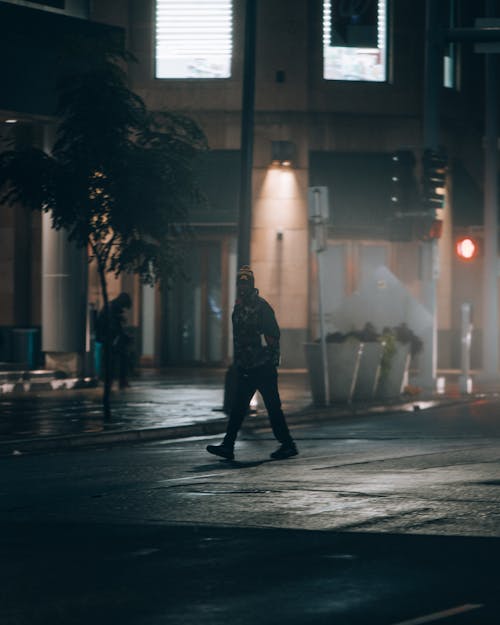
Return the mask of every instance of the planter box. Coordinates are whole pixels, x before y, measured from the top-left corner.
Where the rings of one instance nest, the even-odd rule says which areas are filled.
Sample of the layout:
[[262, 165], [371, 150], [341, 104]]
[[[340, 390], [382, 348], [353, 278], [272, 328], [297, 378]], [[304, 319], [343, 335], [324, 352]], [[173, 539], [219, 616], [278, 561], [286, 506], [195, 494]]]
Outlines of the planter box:
[[382, 372], [375, 396], [379, 399], [390, 399], [399, 397], [402, 393], [407, 382], [411, 355], [409, 345], [400, 343], [396, 343], [396, 350], [391, 360], [390, 369], [386, 372]]
[[375, 396], [379, 381], [381, 369], [381, 360], [384, 348], [384, 344], [377, 342], [366, 342], [364, 345], [359, 367], [356, 384], [353, 396], [353, 400], [372, 400]]
[[[358, 372], [364, 345], [358, 341], [347, 341], [343, 343], [327, 343], [327, 354], [329, 374], [330, 402], [351, 402], [357, 379]], [[314, 405], [325, 405], [324, 373], [322, 364], [321, 347], [320, 343], [306, 343], [305, 348], [311, 391]]]

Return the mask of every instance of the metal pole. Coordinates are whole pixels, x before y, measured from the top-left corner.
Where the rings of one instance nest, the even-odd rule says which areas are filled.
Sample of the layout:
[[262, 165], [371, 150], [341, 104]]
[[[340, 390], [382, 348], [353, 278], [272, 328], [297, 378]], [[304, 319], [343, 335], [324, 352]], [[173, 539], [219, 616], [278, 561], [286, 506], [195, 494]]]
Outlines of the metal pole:
[[463, 303], [461, 306], [461, 374], [459, 380], [459, 389], [462, 394], [470, 394], [472, 389], [470, 374], [470, 357], [472, 333], [471, 312], [471, 303]]
[[[498, 163], [497, 143], [498, 127], [497, 109], [498, 105], [498, 90], [497, 59], [495, 54], [485, 54], [485, 153], [484, 204], [484, 253], [483, 286], [484, 291], [483, 334], [482, 338], [483, 350], [483, 369], [482, 376], [485, 380], [496, 381], [498, 377], [498, 273], [497, 265], [498, 261], [498, 181], [497, 177]], [[489, 0], [486, 4], [486, 12], [488, 17], [493, 17], [496, 3]]]
[[425, 148], [436, 150], [439, 144], [439, 105], [440, 73], [442, 53], [442, 44], [438, 25], [439, 13], [437, 0], [427, 0], [426, 9], [425, 59], [424, 80], [424, 144]]
[[[423, 132], [425, 149], [437, 150], [439, 143], [439, 100], [441, 53], [441, 44], [439, 36], [438, 19], [438, 0], [427, 0], [426, 9], [425, 73], [424, 78], [424, 123]], [[425, 390], [434, 391], [436, 383], [437, 355], [437, 323], [436, 300], [436, 285], [439, 263], [437, 241], [433, 239], [422, 244], [423, 265], [422, 288], [423, 301], [432, 318], [432, 325], [426, 338], [425, 345], [421, 360], [421, 367], [419, 383]]]
[[243, 76], [242, 103], [241, 136], [241, 156], [239, 202], [238, 253], [238, 267], [250, 263], [250, 244], [252, 201], [253, 144], [255, 84], [255, 49], [256, 27], [256, 10], [257, 0], [246, 0], [245, 25], [244, 61]]
[[315, 214], [318, 220], [315, 224], [315, 238], [318, 267], [318, 289], [319, 311], [320, 333], [320, 340], [322, 360], [323, 378], [325, 398], [325, 406], [329, 405], [330, 401], [329, 370], [327, 354], [326, 335], [324, 316], [324, 274], [323, 260], [326, 247], [324, 239], [326, 239], [324, 230], [326, 227], [321, 216], [320, 199], [320, 194], [319, 189], [314, 189]]
[[327, 354], [326, 335], [325, 331], [324, 314], [324, 303], [323, 283], [324, 279], [323, 260], [324, 252], [317, 253], [318, 265], [319, 300], [319, 312], [320, 328], [321, 348], [324, 384], [325, 398], [325, 405], [329, 405], [330, 401], [329, 374]]
[[[497, 43], [500, 39], [500, 27], [496, 26], [483, 26], [479, 28], [452, 28], [445, 32], [445, 39], [452, 42], [475, 43]], [[495, 8], [493, 7], [488, 14], [490, 17], [494, 17]]]

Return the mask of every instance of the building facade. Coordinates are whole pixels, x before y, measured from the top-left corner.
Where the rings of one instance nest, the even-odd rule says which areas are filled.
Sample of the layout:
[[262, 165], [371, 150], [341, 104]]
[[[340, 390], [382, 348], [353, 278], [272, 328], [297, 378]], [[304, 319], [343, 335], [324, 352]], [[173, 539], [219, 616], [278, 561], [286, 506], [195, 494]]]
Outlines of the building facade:
[[[318, 337], [318, 267], [309, 220], [308, 189], [314, 186], [328, 188], [329, 212], [327, 235], [325, 292], [327, 330], [348, 329], [349, 307], [380, 266], [398, 281], [414, 307], [432, 308], [436, 318], [438, 367], [459, 367], [461, 302], [475, 302], [474, 366], [481, 366], [480, 339], [483, 294], [481, 260], [463, 266], [455, 257], [454, 246], [457, 233], [481, 229], [483, 208], [484, 60], [469, 44], [443, 43], [439, 51], [439, 90], [433, 105], [438, 111], [438, 144], [446, 148], [448, 167], [446, 199], [437, 216], [441, 222], [440, 238], [429, 242], [429, 223], [417, 202], [396, 210], [391, 202], [392, 155], [397, 151], [415, 155], [414, 177], [419, 188], [428, 109], [425, 68], [426, 3], [405, 0], [369, 1], [361, 15], [344, 15], [337, 0], [269, 0], [258, 2], [255, 32], [255, 89], [250, 256], [258, 287], [275, 309], [282, 331], [283, 367], [305, 367], [303, 344]], [[143, 286], [127, 275], [114, 285], [112, 291], [129, 290], [135, 299], [130, 324], [135, 327], [142, 363], [155, 366], [187, 364], [227, 365], [231, 358], [230, 320], [237, 263], [245, 25], [245, 2], [241, 0], [191, 3], [155, 0], [75, 2], [0, 2], [0, 8], [14, 31], [43, 14], [46, 19], [87, 22], [94, 27], [121, 29], [136, 60], [127, 67], [131, 86], [152, 110], [180, 111], [194, 117], [206, 134], [210, 148], [200, 166], [199, 181], [209, 202], [189, 216], [196, 233], [186, 267], [188, 281], [179, 281], [170, 292]], [[41, 327], [43, 347], [41, 218], [19, 209], [1, 207], [0, 226], [4, 244], [0, 248], [2, 307], [0, 323], [4, 328]], [[48, 77], [35, 98], [35, 86], [17, 76], [8, 85], [13, 97], [0, 97], [3, 114], [2, 135], [39, 144], [55, 121], [47, 64], [35, 73]], [[485, 16], [483, 3], [443, 0], [438, 18], [441, 29], [473, 26], [475, 18]], [[351, 324], [394, 322], [408, 322], [412, 315], [391, 317], [397, 307], [388, 300], [386, 309], [362, 310], [351, 318]], [[96, 279], [90, 267], [86, 303], [98, 308], [100, 304]], [[14, 38], [4, 46], [27, 45]], [[435, 265], [428, 267], [431, 245]], [[435, 292], [429, 301], [429, 279]], [[18, 124], [6, 125], [7, 119], [18, 119]]]

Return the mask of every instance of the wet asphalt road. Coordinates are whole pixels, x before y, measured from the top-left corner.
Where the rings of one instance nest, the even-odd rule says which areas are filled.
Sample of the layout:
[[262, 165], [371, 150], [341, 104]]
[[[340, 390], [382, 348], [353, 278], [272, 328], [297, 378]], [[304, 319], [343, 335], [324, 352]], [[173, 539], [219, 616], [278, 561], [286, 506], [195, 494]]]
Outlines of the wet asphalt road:
[[205, 453], [205, 445], [213, 439], [175, 441], [44, 455], [29, 455], [0, 458], [0, 623], [5, 624], [74, 623], [173, 624], [384, 624], [451, 623], [499, 623], [500, 501], [500, 404], [484, 401], [418, 412], [343, 419], [329, 425], [302, 427], [294, 432], [302, 454], [286, 462], [270, 462], [267, 455], [275, 446], [269, 431], [244, 432], [238, 444], [236, 462], [220, 461]]

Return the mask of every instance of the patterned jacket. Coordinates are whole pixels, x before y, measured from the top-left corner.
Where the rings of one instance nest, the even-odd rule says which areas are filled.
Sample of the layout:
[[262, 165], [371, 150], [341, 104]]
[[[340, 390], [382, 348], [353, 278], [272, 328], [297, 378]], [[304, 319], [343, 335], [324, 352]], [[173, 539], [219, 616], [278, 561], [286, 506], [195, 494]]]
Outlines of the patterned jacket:
[[243, 300], [236, 300], [232, 315], [234, 352], [234, 364], [241, 369], [251, 369], [268, 364], [278, 367], [280, 359], [280, 348], [279, 344], [280, 332], [272, 307], [262, 298], [258, 294], [258, 290], [254, 289], [252, 293]]

